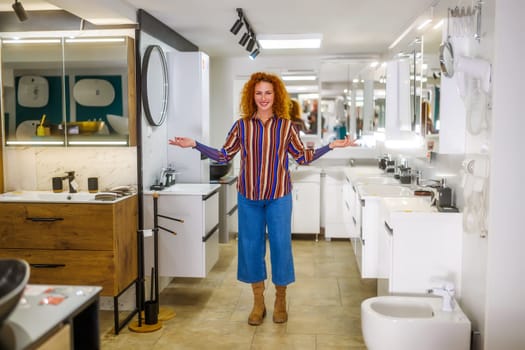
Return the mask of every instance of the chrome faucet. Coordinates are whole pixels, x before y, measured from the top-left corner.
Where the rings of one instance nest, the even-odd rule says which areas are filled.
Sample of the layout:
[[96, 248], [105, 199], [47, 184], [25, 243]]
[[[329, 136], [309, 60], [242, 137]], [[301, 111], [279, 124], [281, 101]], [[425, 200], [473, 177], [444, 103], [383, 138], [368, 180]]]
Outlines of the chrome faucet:
[[437, 188], [442, 187], [444, 187], [445, 183], [445, 178], [439, 179], [440, 180], [434, 179], [423, 179], [422, 176], [422, 172], [421, 170], [417, 170], [415, 171], [416, 179], [416, 185], [421, 186], [425, 187], [425, 186]]
[[73, 171], [67, 171], [66, 173], [67, 175], [62, 177], [62, 181], [63, 180], [67, 179], [68, 181], [69, 193], [77, 193], [78, 189], [78, 184], [75, 180], [75, 172]]
[[441, 287], [429, 289], [428, 293], [440, 296], [442, 297], [442, 310], [449, 312], [454, 310], [455, 303], [454, 299], [455, 291], [454, 283], [448, 282]]

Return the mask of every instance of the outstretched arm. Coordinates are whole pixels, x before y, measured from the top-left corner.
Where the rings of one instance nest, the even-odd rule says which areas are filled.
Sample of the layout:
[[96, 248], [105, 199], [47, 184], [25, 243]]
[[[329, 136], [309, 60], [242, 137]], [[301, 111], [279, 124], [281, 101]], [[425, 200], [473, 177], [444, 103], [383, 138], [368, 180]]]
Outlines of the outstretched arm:
[[192, 147], [196, 147], [196, 141], [193, 139], [185, 137], [174, 137], [168, 141], [170, 145], [178, 146], [184, 148]]
[[355, 139], [351, 140], [348, 136], [344, 139], [340, 139], [332, 141], [329, 145], [330, 149], [338, 148], [342, 148], [350, 146], [357, 146], [357, 143]]

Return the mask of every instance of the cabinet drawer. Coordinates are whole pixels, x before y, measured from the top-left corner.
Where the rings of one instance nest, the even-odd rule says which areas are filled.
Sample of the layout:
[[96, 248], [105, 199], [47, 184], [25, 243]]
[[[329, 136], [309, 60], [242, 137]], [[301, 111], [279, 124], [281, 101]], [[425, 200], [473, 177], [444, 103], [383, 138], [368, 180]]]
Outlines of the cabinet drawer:
[[29, 283], [35, 284], [84, 285], [94, 285], [104, 287], [100, 295], [117, 295], [117, 287], [113, 282], [115, 279], [115, 271], [114, 256], [112, 251], [75, 251], [67, 250], [61, 251], [58, 255], [55, 250], [32, 250], [10, 249], [0, 249], [0, 258], [18, 258], [26, 260], [31, 266]]
[[94, 204], [34, 204], [0, 203], [0, 245], [4, 248], [70, 249], [105, 250], [113, 250], [113, 239], [112, 235], [113, 221], [113, 206]]

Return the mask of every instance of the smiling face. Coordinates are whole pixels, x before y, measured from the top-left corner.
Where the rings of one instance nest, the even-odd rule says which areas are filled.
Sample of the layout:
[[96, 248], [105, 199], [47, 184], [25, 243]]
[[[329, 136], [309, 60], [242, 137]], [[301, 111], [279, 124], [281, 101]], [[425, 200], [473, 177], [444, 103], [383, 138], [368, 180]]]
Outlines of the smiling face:
[[255, 85], [254, 94], [254, 99], [257, 106], [258, 114], [267, 117], [273, 116], [273, 108], [272, 110], [274, 99], [274, 93], [273, 84], [265, 81], [261, 81]]

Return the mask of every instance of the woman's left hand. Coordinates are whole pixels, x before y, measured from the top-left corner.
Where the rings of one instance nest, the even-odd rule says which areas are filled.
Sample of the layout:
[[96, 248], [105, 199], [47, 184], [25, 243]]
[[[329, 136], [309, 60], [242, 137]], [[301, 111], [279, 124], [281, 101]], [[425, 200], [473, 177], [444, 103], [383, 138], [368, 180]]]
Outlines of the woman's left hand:
[[355, 139], [354, 140], [350, 139], [348, 136], [344, 139], [340, 139], [333, 141], [329, 144], [329, 146], [331, 149], [338, 148], [342, 148], [350, 146], [357, 146], [357, 143]]

